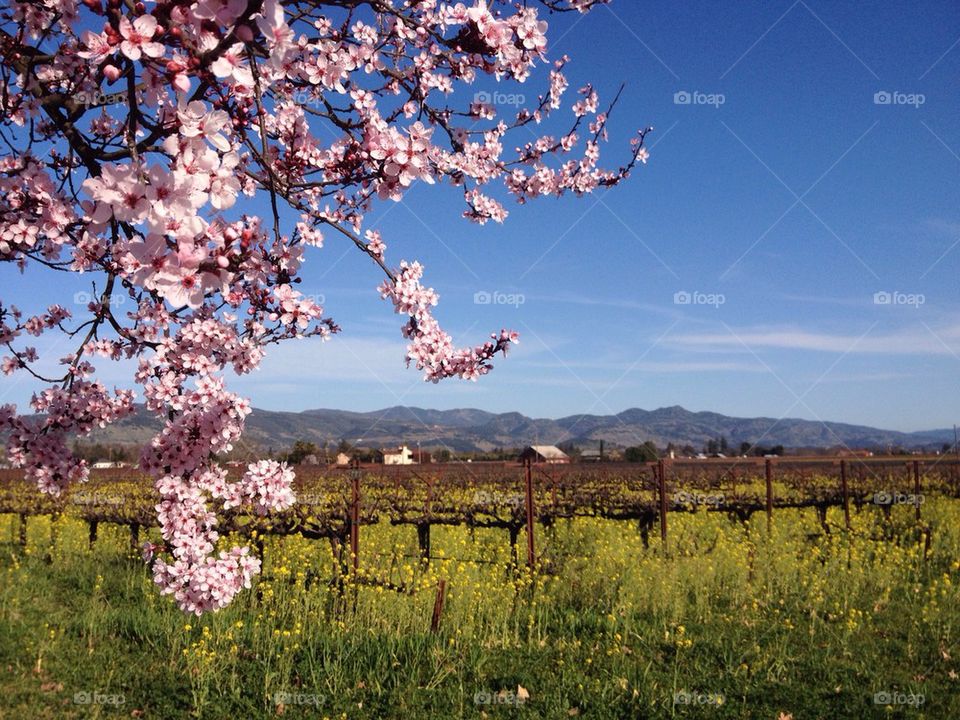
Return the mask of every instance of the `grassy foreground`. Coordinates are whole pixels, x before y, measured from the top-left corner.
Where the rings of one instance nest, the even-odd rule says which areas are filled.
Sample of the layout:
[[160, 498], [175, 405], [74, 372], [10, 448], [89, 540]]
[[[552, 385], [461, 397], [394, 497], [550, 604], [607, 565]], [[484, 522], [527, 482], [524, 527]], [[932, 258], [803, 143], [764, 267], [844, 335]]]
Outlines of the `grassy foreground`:
[[[102, 526], [94, 550], [87, 549], [87, 527], [78, 521], [31, 519], [28, 548], [16, 545], [16, 517], [0, 515], [0, 717], [9, 718], [501, 718], [789, 718], [960, 717], [960, 500], [928, 498], [922, 509], [931, 536], [927, 554], [911, 508], [895, 508], [889, 522], [876, 507], [854, 514], [852, 532], [842, 531], [842, 513], [830, 511], [831, 532], [825, 534], [813, 511], [776, 511], [771, 535], [762, 516], [747, 525], [718, 513], [674, 514], [667, 547], [654, 538], [645, 549], [635, 524], [594, 519], [561, 522], [537, 536], [543, 565], [535, 575], [514, 566], [505, 531], [433, 528], [434, 560], [427, 569], [418, 565], [414, 529], [384, 526], [362, 528], [361, 576], [331, 585], [334, 568], [329, 544], [295, 538], [266, 540], [264, 576], [227, 610], [201, 618], [184, 616], [156, 592], [142, 562], [131, 556], [125, 530]], [[438, 580], [446, 579], [447, 594], [439, 632], [429, 632]]]

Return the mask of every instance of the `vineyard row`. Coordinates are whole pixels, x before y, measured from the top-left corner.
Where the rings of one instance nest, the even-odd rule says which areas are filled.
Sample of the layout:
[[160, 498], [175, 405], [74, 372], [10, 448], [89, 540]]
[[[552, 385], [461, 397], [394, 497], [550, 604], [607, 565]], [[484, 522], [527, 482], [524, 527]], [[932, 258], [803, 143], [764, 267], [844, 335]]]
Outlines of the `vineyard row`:
[[[657, 529], [666, 543], [671, 512], [725, 512], [744, 521], [760, 511], [771, 525], [776, 508], [814, 508], [825, 528], [828, 507], [841, 507], [849, 529], [851, 509], [875, 504], [888, 514], [894, 505], [910, 505], [919, 524], [926, 497], [934, 495], [960, 496], [960, 461], [951, 456], [921, 459], [846, 459], [663, 461], [645, 464], [525, 465], [494, 463], [349, 468], [301, 468], [297, 482], [298, 504], [291, 510], [266, 518], [235, 511], [225, 513], [220, 529], [252, 537], [299, 534], [310, 539], [326, 538], [342, 553], [348, 547], [355, 567], [360, 558], [360, 528], [381, 522], [416, 526], [420, 555], [429, 560], [431, 525], [457, 525], [506, 529], [515, 548], [522, 530], [526, 529], [526, 562], [535, 564], [537, 524], [547, 528], [559, 519], [584, 516], [637, 521], [644, 538]], [[91, 543], [95, 542], [101, 522], [129, 526], [132, 546], [138, 544], [140, 529], [154, 526], [157, 495], [148, 479], [119, 469], [96, 473], [91, 481], [56, 499], [41, 494], [12, 471], [0, 472], [0, 513], [20, 515], [20, 542], [25, 543], [29, 516], [74, 516], [89, 523]]]

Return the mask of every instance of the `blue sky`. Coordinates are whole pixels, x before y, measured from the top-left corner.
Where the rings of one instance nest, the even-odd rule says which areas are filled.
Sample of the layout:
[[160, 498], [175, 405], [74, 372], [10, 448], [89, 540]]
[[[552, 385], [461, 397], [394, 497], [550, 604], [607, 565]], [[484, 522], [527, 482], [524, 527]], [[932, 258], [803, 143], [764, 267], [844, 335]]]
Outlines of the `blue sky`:
[[[521, 332], [521, 345], [480, 383], [427, 384], [403, 366], [399, 319], [376, 294], [377, 269], [331, 234], [324, 249], [311, 251], [302, 291], [318, 294], [345, 332], [326, 344], [307, 340], [272, 349], [261, 370], [232, 384], [261, 408], [294, 410], [322, 407], [369, 410], [400, 404], [439, 408], [474, 407], [552, 417], [674, 405], [744, 416], [786, 416], [860, 423], [901, 430], [946, 427], [959, 420], [960, 302], [956, 280], [960, 254], [960, 97], [960, 6], [952, 2], [837, 3], [820, 1], [647, 3], [617, 0], [608, 9], [550, 17], [551, 56], [571, 55], [568, 71], [573, 88], [591, 79], [605, 100], [627, 83], [603, 150], [607, 166], [624, 157], [633, 131], [653, 124], [650, 161], [620, 187], [591, 196], [513, 206], [504, 226], [477, 227], [459, 218], [463, 208], [454, 189], [416, 185], [400, 204], [387, 201], [368, 216], [368, 226], [382, 230], [391, 262], [417, 257], [442, 298], [437, 315], [460, 344], [474, 344], [504, 326]], [[2, 298], [19, 293], [46, 305], [50, 277], [17, 277], [13, 268], [1, 268]], [[2, 379], [0, 402], [25, 402], [33, 386]], [[539, 73], [526, 84], [499, 89], [535, 97], [544, 87]], [[101, 366], [108, 381], [122, 383], [128, 369]]]

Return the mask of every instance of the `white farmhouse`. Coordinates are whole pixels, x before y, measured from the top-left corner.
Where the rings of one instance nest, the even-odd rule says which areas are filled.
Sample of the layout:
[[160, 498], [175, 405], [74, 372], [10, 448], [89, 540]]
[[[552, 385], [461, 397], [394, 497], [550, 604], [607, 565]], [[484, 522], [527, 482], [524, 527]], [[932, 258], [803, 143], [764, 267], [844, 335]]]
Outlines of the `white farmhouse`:
[[399, 448], [383, 451], [383, 465], [410, 465], [414, 464], [413, 453], [405, 444]]

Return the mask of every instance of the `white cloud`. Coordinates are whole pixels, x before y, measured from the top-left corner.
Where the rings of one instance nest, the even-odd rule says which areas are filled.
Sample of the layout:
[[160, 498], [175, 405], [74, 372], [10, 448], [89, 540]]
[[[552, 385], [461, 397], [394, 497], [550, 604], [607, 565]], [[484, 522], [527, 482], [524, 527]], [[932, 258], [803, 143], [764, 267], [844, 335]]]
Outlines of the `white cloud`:
[[941, 327], [932, 327], [922, 323], [892, 332], [879, 333], [874, 331], [857, 334], [833, 334], [794, 329], [733, 329], [729, 331], [705, 333], [694, 333], [671, 336], [666, 342], [691, 350], [708, 351], [732, 350], [746, 352], [759, 347], [838, 353], [897, 355], [951, 355], [960, 357], [960, 325]]
[[600, 370], [631, 371], [653, 373], [687, 373], [710, 372], [769, 372], [761, 364], [736, 362], [716, 361], [675, 362], [661, 361], [644, 361], [637, 363], [632, 363], [628, 361], [593, 362], [589, 361], [577, 361], [563, 362], [546, 362], [524, 363], [525, 367], [532, 367], [550, 369]]

